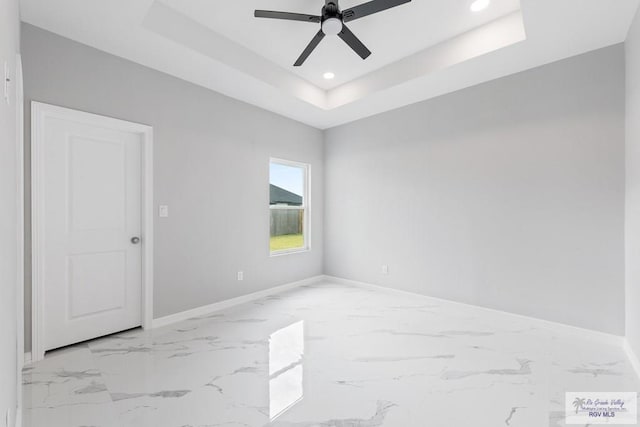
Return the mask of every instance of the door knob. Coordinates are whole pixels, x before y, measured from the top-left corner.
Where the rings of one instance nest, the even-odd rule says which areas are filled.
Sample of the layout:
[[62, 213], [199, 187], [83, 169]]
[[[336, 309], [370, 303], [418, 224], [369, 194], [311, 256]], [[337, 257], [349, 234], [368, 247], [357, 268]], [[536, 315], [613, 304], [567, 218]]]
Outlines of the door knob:
[[137, 244], [139, 243], [141, 239], [140, 238], [136, 236], [137, 237], [132, 237], [131, 239], [131, 243], [133, 244]]

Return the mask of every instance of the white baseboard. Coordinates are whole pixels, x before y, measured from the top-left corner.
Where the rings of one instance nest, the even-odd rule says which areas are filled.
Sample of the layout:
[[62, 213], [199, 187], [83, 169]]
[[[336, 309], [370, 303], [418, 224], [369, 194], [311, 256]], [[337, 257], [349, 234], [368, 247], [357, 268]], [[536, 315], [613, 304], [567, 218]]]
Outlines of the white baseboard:
[[272, 295], [305, 285], [315, 283], [324, 279], [324, 276], [316, 276], [310, 278], [278, 286], [261, 291], [203, 306], [152, 320], [152, 328], [157, 328], [169, 325], [192, 318], [205, 315], [241, 304], [249, 302]]
[[623, 346], [629, 360], [636, 373], [637, 376], [640, 380], [640, 360], [637, 355], [632, 348], [628, 338], [625, 338], [624, 341]]
[[368, 289], [374, 289], [380, 291], [406, 295], [415, 298], [421, 298], [439, 302], [440, 303], [467, 307], [473, 309], [517, 318], [526, 320], [535, 324], [542, 328], [573, 335], [611, 345], [622, 347], [625, 341], [624, 337], [598, 331], [587, 329], [565, 324], [513, 313], [465, 303], [428, 296], [412, 292], [400, 290], [383, 286], [325, 275], [325, 280], [340, 284], [355, 286]]

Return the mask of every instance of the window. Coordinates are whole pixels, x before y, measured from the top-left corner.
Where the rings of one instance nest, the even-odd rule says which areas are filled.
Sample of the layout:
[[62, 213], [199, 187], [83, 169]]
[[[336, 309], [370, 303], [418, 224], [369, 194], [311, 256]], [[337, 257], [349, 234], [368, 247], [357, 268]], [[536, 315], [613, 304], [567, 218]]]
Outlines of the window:
[[309, 209], [308, 185], [309, 181], [309, 165], [285, 160], [271, 159], [270, 164], [270, 251], [272, 255], [308, 250], [310, 246], [308, 237]]

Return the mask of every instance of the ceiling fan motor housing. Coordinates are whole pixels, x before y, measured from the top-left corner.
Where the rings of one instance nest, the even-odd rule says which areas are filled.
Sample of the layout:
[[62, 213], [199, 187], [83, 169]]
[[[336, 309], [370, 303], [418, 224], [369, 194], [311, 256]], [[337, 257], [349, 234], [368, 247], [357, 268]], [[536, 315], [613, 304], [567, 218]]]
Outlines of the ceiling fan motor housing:
[[322, 9], [322, 14], [321, 25], [323, 33], [327, 35], [335, 35], [339, 34], [342, 30], [343, 24], [342, 19], [342, 15], [340, 11], [337, 3], [332, 1], [328, 0], [325, 5]]

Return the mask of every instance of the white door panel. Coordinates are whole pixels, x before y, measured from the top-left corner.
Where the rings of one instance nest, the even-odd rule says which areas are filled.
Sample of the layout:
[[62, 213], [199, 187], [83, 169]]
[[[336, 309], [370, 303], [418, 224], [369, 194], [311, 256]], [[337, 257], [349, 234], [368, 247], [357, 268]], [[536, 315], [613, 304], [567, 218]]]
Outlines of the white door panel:
[[43, 162], [41, 171], [43, 180], [43, 228], [44, 349], [48, 350], [138, 326], [141, 322], [142, 271], [141, 267], [142, 245], [130, 242], [132, 237], [141, 235], [141, 134], [110, 128], [110, 119], [105, 119], [105, 124], [85, 123], [73, 117], [47, 116], [43, 124]]

